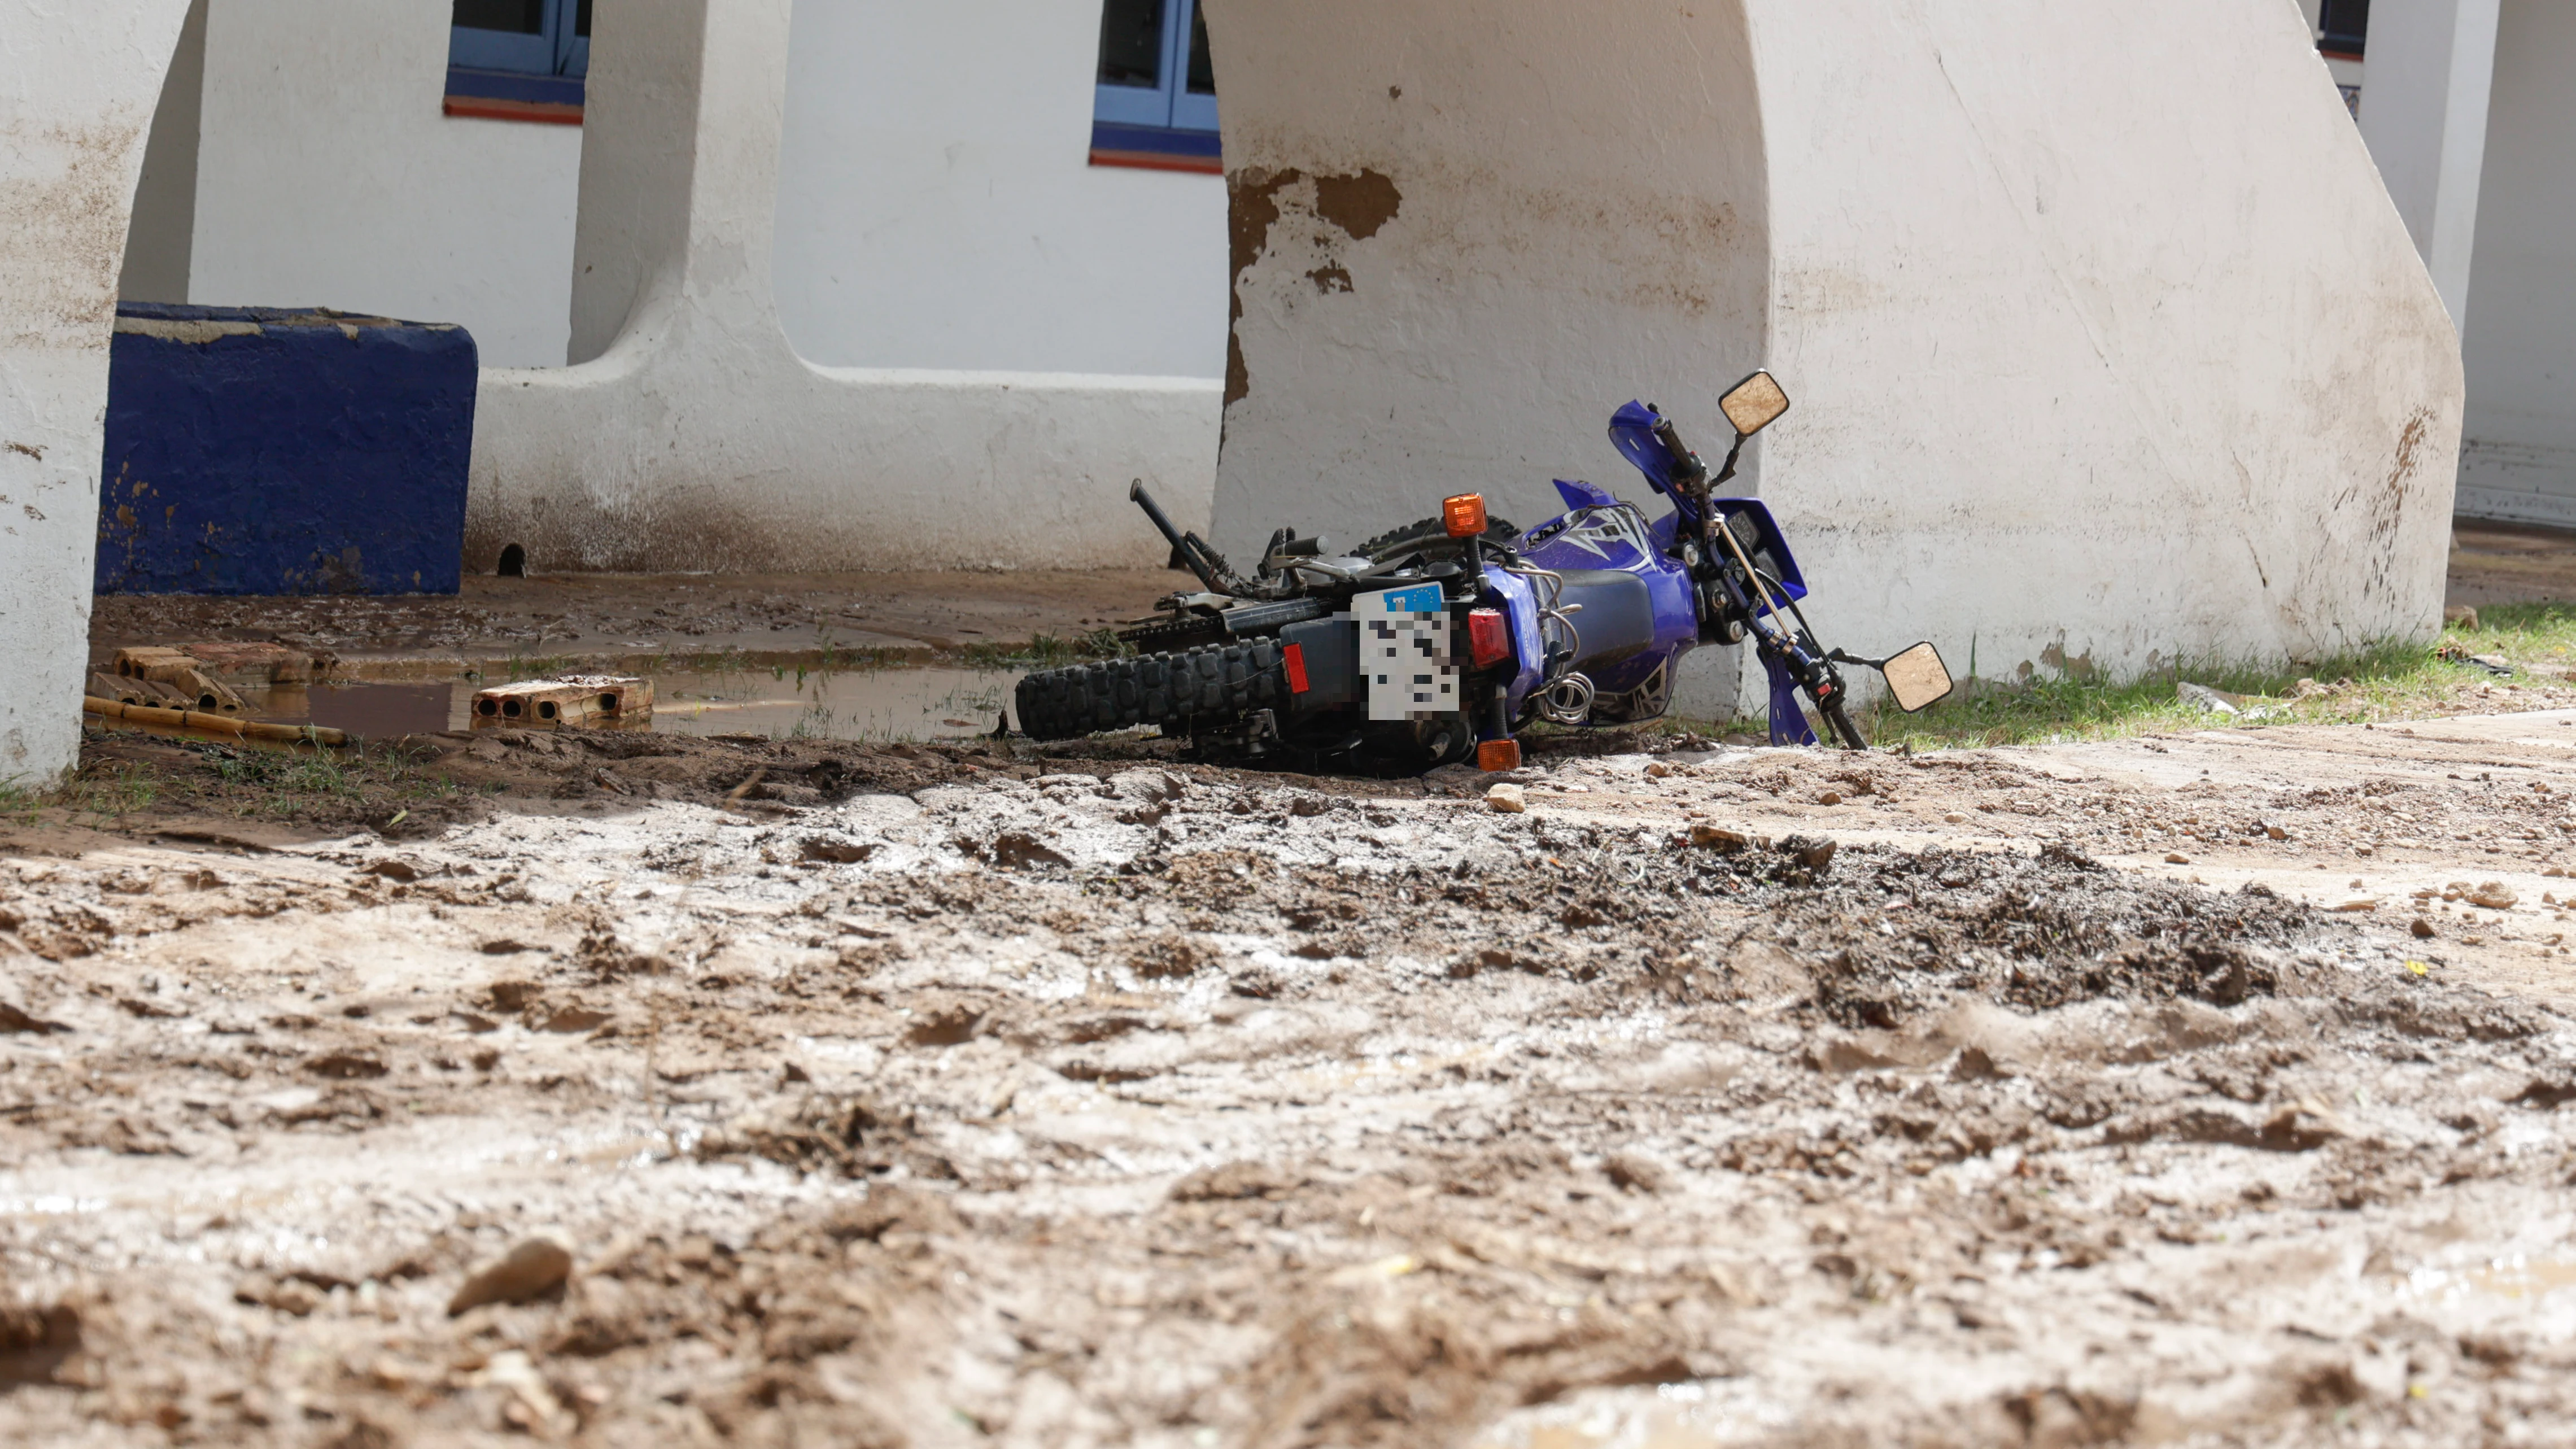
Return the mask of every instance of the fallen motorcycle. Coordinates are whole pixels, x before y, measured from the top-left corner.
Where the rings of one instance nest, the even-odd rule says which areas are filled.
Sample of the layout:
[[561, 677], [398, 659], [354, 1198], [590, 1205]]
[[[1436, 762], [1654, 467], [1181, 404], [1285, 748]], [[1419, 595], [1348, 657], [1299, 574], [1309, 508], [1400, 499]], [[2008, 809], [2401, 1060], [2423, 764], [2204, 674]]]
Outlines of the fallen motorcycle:
[[1927, 641], [1880, 660], [1820, 648], [1798, 605], [1809, 589], [1772, 514], [1757, 499], [1718, 496], [1749, 440], [1789, 410], [1789, 398], [1768, 372], [1757, 371], [1720, 399], [1735, 442], [1714, 475], [1655, 407], [1631, 401], [1611, 417], [1611, 442], [1674, 507], [1658, 521], [1589, 482], [1555, 482], [1569, 511], [1525, 532], [1491, 516], [1476, 493], [1445, 498], [1441, 514], [1334, 554], [1323, 537], [1276, 531], [1248, 579], [1196, 534], [1179, 531], [1139, 484], [1129, 493], [1204, 588], [1163, 599], [1155, 616], [1117, 631], [1134, 656], [1030, 673], [1016, 689], [1021, 729], [1042, 741], [1145, 726], [1252, 757], [1284, 753], [1304, 768], [1425, 769], [1469, 758], [1494, 771], [1520, 763], [1515, 732], [1540, 719], [1561, 726], [1630, 724], [1666, 713], [1679, 660], [1697, 646], [1751, 643], [1770, 677], [1769, 735], [1776, 744], [1816, 744], [1800, 696], [1841, 746], [1866, 748], [1849, 714], [1841, 664], [1880, 670], [1898, 707], [1914, 713], [1948, 696], [1953, 685], [1936, 648]]

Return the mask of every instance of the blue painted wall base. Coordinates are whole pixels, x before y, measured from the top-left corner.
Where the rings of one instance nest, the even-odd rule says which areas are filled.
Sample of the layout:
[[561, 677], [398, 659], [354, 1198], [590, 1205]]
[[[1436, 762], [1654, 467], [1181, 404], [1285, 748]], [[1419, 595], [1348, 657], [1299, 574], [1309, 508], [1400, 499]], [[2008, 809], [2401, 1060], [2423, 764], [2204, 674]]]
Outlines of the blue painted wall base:
[[113, 345], [95, 587], [100, 594], [452, 594], [458, 591], [478, 365], [475, 345], [464, 328], [312, 311], [121, 304]]

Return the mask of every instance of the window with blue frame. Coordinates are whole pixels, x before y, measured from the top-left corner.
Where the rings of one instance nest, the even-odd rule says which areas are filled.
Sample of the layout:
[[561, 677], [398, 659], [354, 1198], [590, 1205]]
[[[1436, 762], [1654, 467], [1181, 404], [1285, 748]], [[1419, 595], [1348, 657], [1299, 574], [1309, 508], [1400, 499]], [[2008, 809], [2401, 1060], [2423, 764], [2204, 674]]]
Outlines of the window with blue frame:
[[1221, 171], [1215, 86], [1206, 25], [1196, 0], [1104, 0], [1091, 157], [1093, 163], [1216, 173]]
[[2328, 53], [2358, 59], [2364, 56], [2369, 13], [2369, 0], [2324, 0], [2320, 21], [2320, 49]]
[[452, 115], [579, 124], [582, 118], [593, 0], [453, 0], [450, 59], [445, 110]]

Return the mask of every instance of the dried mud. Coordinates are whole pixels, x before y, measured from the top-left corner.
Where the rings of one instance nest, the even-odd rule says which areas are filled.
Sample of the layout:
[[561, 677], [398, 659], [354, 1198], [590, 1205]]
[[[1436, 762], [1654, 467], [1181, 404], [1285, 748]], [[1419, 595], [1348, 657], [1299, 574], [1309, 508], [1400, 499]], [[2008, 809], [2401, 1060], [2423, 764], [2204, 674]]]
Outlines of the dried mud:
[[[1400, 1445], [2550, 1442], [2575, 1411], [2576, 1250], [2568, 1244], [2576, 1067], [2550, 883], [2569, 854], [2563, 716], [2530, 716], [2391, 731], [2286, 730], [1906, 759], [1744, 749], [1548, 757], [1523, 773], [1527, 813], [1489, 811], [1475, 777], [1337, 784], [1007, 745], [880, 748], [539, 736], [413, 742], [450, 803], [384, 832], [364, 788], [347, 817], [242, 825], [243, 799], [198, 755], [98, 741], [165, 787], [127, 818], [21, 823], [0, 853], [0, 1432], [17, 1442]], [[2462, 874], [2514, 888], [2504, 910], [2438, 898]]]

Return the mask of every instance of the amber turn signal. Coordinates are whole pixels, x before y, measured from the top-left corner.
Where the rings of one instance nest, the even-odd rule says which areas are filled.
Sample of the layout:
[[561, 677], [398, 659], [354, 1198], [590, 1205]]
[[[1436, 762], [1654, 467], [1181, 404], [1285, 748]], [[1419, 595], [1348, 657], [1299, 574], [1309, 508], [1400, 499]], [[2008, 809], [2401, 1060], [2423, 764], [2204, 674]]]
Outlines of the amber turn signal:
[[1482, 535], [1486, 530], [1488, 522], [1485, 502], [1481, 494], [1465, 494], [1444, 498], [1443, 511], [1447, 535], [1454, 538], [1468, 538]]
[[1519, 768], [1521, 761], [1521, 749], [1516, 739], [1482, 741], [1478, 746], [1477, 759], [1479, 769], [1484, 772], [1505, 772]]

